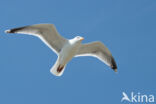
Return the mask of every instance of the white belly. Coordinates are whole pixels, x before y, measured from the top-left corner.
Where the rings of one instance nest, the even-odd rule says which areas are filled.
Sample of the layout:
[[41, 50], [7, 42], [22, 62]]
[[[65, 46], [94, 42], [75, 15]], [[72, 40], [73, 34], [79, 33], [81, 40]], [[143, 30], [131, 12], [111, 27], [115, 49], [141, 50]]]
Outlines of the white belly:
[[60, 63], [64, 65], [73, 58], [73, 55], [74, 57], [79, 47], [79, 44], [74, 45], [68, 44], [64, 46], [59, 54], [59, 59]]

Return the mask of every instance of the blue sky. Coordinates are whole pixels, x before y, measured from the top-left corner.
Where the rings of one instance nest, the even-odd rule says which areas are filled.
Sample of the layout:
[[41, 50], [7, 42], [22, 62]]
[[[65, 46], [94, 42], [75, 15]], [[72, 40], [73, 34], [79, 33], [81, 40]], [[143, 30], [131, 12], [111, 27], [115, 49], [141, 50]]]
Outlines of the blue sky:
[[[1, 0], [0, 3], [0, 48], [1, 48], [0, 55], [0, 104], [121, 104], [122, 93], [123, 91], [129, 94], [132, 92], [144, 94], [152, 94], [156, 96], [156, 88], [155, 77], [156, 70], [155, 66], [156, 52], [156, 1], [154, 0], [80, 0], [76, 1], [72, 0], [20, 0]], [[74, 58], [67, 66], [65, 71], [62, 77], [54, 77], [49, 71], [57, 58], [56, 54], [49, 49], [45, 44], [36, 37], [20, 34], [5, 34], [4, 30], [11, 28], [34, 24], [38, 24], [39, 23], [53, 23], [56, 27], [61, 35], [66, 38], [72, 38], [78, 35], [85, 37], [84, 43], [99, 40], [103, 42], [111, 51], [118, 65], [118, 74], [114, 73], [110, 68], [95, 58], [89, 57]]]

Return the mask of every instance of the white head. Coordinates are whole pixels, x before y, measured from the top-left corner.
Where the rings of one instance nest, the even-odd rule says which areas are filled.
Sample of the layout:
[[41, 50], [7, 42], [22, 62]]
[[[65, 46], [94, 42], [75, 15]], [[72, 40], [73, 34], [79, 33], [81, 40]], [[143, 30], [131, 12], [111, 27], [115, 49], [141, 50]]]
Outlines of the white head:
[[80, 36], [78, 36], [74, 37], [75, 38], [68, 40], [72, 43], [75, 44], [79, 44], [83, 41], [81, 40], [84, 40], [84, 38]]
[[84, 38], [80, 36], [76, 36], [73, 40], [75, 40], [77, 42], [82, 42], [83, 39], [84, 41]]

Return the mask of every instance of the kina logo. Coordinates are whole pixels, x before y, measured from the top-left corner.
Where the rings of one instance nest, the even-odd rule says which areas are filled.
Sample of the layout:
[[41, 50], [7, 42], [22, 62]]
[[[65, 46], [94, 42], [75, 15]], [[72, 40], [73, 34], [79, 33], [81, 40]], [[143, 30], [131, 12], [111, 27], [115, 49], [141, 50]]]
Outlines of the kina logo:
[[154, 95], [150, 94], [149, 95], [145, 94], [142, 94], [138, 92], [138, 93], [131, 92], [129, 95], [124, 92], [122, 92], [123, 98], [122, 96], [121, 102], [126, 102], [139, 103], [153, 103], [154, 101]]

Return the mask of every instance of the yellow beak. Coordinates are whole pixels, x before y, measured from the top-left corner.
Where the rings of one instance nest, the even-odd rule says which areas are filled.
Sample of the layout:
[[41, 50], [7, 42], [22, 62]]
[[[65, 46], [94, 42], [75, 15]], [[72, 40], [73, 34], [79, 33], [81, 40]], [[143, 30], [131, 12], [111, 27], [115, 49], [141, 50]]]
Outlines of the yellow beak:
[[80, 39], [81, 41], [85, 39], [83, 38]]

